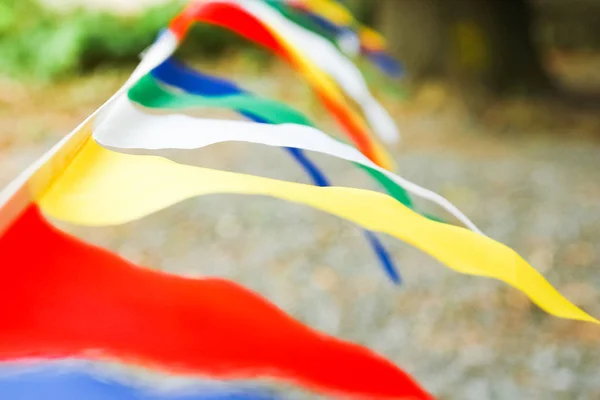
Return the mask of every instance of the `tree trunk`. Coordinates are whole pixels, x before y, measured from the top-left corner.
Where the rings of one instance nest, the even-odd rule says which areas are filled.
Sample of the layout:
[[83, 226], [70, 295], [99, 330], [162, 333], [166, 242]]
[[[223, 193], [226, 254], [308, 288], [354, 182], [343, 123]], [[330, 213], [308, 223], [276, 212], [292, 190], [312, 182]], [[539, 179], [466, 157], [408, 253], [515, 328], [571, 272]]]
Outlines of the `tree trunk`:
[[377, 25], [389, 41], [391, 49], [406, 65], [408, 74], [417, 79], [434, 77], [446, 79], [461, 86], [465, 90], [484, 91], [493, 94], [514, 93], [534, 93], [551, 87], [549, 77], [543, 69], [538, 52], [533, 42], [532, 27], [533, 17], [529, 3], [525, 0], [377, 0]]

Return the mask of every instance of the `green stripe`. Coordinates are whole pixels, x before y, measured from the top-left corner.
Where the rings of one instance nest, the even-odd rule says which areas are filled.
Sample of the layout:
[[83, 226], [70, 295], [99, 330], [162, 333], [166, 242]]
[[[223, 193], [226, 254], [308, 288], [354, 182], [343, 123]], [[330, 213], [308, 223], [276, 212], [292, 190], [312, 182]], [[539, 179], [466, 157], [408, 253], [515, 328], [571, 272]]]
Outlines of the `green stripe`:
[[[246, 94], [242, 95], [214, 96], [207, 97], [183, 92], [177, 92], [168, 90], [162, 86], [149, 74], [142, 78], [129, 90], [128, 95], [130, 100], [145, 107], [155, 109], [190, 109], [200, 107], [216, 107], [236, 110], [253, 114], [272, 124], [279, 124], [290, 123], [308, 126], [313, 126], [309, 119], [299, 112], [280, 102]], [[394, 198], [409, 208], [414, 209], [413, 203], [406, 190], [381, 172], [358, 163], [352, 163], [367, 172], [375, 180]]]
[[381, 172], [363, 165], [354, 163], [359, 167], [365, 171], [383, 187], [390, 195], [403, 204], [409, 208], [414, 209], [413, 203], [407, 191], [392, 180], [387, 176]]
[[273, 124], [290, 123], [311, 126], [310, 121], [302, 114], [279, 102], [263, 98], [251, 96], [245, 94], [214, 97], [208, 97], [182, 92], [176, 93], [163, 88], [151, 75], [146, 75], [135, 85], [131, 88], [128, 94], [130, 100], [148, 108], [159, 109], [189, 109], [201, 107], [209, 107], [233, 109], [256, 115]]

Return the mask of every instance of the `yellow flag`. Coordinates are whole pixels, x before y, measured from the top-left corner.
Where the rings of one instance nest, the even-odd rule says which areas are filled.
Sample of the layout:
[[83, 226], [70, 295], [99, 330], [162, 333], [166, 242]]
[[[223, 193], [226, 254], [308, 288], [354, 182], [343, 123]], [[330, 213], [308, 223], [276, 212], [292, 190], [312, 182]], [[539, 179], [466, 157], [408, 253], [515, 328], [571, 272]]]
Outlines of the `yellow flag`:
[[487, 237], [462, 228], [432, 221], [417, 214], [387, 195], [365, 190], [335, 187], [319, 187], [242, 174], [182, 165], [160, 157], [122, 154], [105, 149], [90, 139], [65, 171], [38, 201], [42, 208], [53, 217], [81, 225], [100, 226], [119, 224], [135, 220], [189, 198], [202, 195], [225, 193], [270, 196], [313, 207], [356, 223], [370, 230], [389, 234], [424, 251], [458, 272], [499, 279], [522, 291], [534, 302], [549, 313], [559, 317], [598, 323], [598, 321], [571, 303], [555, 289], [532, 267], [510, 248]]

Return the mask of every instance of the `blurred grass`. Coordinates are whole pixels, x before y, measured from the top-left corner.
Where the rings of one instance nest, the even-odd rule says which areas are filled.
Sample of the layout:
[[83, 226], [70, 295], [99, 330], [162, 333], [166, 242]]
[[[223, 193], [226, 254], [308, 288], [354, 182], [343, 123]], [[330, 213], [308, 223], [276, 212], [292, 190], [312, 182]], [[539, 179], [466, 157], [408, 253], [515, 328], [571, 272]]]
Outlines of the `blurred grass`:
[[[79, 9], [61, 13], [45, 8], [35, 0], [0, 0], [0, 74], [19, 79], [30, 78], [46, 81], [58, 79], [92, 69], [101, 65], [135, 63], [141, 51], [152, 43], [158, 33], [167, 26], [170, 20], [181, 8], [181, 1], [172, 1], [162, 5], [148, 8], [134, 16], [123, 16], [108, 12]], [[195, 53], [214, 58], [227, 50], [251, 47], [248, 43], [230, 32], [207, 25], [199, 24], [193, 28], [186, 42]]]
[[[118, 13], [82, 8], [61, 12], [44, 7], [36, 0], [0, 0], [0, 75], [16, 80], [49, 83], [92, 71], [100, 67], [132, 68], [139, 60], [139, 54], [153, 42], [157, 35], [182, 8], [182, 2], [175, 0], [157, 6], [145, 8], [137, 15], [123, 15]], [[230, 31], [207, 24], [196, 24], [191, 30], [184, 44], [178, 52], [184, 59], [218, 60], [225, 56], [232, 59], [232, 53], [238, 53], [255, 68], [262, 70], [267, 67], [274, 56]], [[366, 60], [362, 59], [357, 62], [366, 79], [379, 91], [396, 98], [407, 99], [408, 95], [401, 85], [389, 85], [389, 80]]]

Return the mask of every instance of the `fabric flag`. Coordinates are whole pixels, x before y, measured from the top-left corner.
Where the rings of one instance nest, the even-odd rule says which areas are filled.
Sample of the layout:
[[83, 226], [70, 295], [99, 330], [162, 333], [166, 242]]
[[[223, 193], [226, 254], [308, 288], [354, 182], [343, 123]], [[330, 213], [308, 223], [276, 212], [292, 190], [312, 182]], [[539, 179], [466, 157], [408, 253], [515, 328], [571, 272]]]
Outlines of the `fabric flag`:
[[405, 373], [388, 361], [365, 348], [318, 332], [295, 320], [265, 299], [233, 282], [217, 278], [192, 279], [172, 275], [136, 266], [102, 249], [82, 242], [49, 225], [35, 206], [28, 206], [24, 213], [0, 238], [0, 253], [3, 267], [0, 282], [0, 361], [78, 358], [97, 360], [114, 360], [183, 375], [226, 379], [275, 378], [327, 393], [376, 398], [413, 397], [419, 399], [431, 398]]
[[[146, 77], [141, 79], [128, 93], [130, 100], [145, 107], [156, 109], [185, 109], [209, 105], [218, 107], [235, 108], [243, 115], [257, 122], [263, 121], [274, 124], [292, 123], [302, 125], [313, 126], [306, 116], [282, 103], [254, 96], [249, 96], [248, 92], [223, 79], [212, 77], [186, 67], [180, 61], [170, 58], [153, 70], [150, 75], [154, 78]], [[366, 160], [364, 156], [359, 156], [366, 164], [355, 162], [354, 164], [366, 172], [395, 198], [407, 206], [413, 208], [413, 204], [410, 196], [404, 188], [375, 166], [371, 168], [373, 164]], [[178, 89], [184, 92], [169, 91], [157, 83], [165, 84]], [[318, 185], [325, 186], [322, 179], [314, 178]], [[239, 93], [247, 96], [238, 97]]]
[[209, 387], [195, 388], [183, 390], [160, 390], [152, 388], [139, 388], [102, 377], [96, 377], [76, 369], [62, 370], [53, 365], [42, 368], [35, 368], [29, 367], [24, 371], [16, 371], [10, 367], [0, 368], [0, 398], [8, 400], [274, 400], [278, 398], [264, 390], [244, 388], [238, 389], [214, 385]]
[[[343, 145], [317, 130], [304, 129], [298, 126], [285, 128], [297, 131], [300, 130], [297, 135], [281, 135], [271, 128], [260, 127], [276, 134], [270, 134], [271, 138], [260, 135], [254, 139], [244, 133], [241, 137], [246, 141], [254, 141], [268, 145], [301, 149], [324, 153], [353, 162], [363, 168], [383, 185], [390, 194], [407, 206], [412, 207], [412, 202], [406, 192], [410, 192], [419, 197], [432, 201], [449, 212], [465, 225], [476, 232], [481, 232], [474, 224], [452, 204], [441, 196], [400, 177], [378, 166], [352, 147]], [[177, 45], [177, 41], [170, 31], [165, 31], [145, 55], [139, 68], [134, 71], [131, 77], [120, 91], [90, 117], [88, 122], [105, 107], [125, 91], [125, 87], [130, 88], [136, 80], [150, 72], [162, 79], [168, 79], [177, 86], [183, 86], [190, 85], [190, 75], [181, 70], [174, 74], [164, 68], [168, 67], [170, 63], [164, 63], [173, 52]], [[277, 114], [283, 111], [284, 118], [291, 118], [297, 124], [303, 124], [308, 121], [305, 117], [293, 112], [288, 108], [283, 109], [281, 103], [275, 108]], [[119, 143], [117, 147], [129, 148], [128, 143]], [[81, 125], [73, 134], [84, 130]], [[98, 130], [95, 138], [102, 140]], [[218, 124], [229, 123], [225, 121], [218, 121]], [[206, 120], [199, 123], [212, 123]], [[131, 127], [131, 132], [135, 131], [135, 127]], [[237, 124], [238, 129], [244, 126]], [[256, 126], [251, 126], [252, 131]], [[232, 139], [239, 136], [234, 135]], [[146, 136], [146, 132], [141, 135]]]
[[297, 9], [302, 10], [311, 15], [311, 17], [321, 25], [321, 27], [332, 31], [342, 32], [345, 30], [356, 31], [359, 37], [361, 47], [373, 51], [383, 51], [386, 47], [386, 40], [377, 32], [359, 23], [345, 6], [335, 0], [283, 0]]
[[[534, 269], [511, 249], [480, 234], [457, 227], [432, 221], [413, 212], [391, 197], [371, 191], [338, 187], [318, 187], [241, 174], [183, 165], [155, 156], [122, 154], [107, 150], [89, 139], [68, 168], [39, 201], [44, 210], [56, 218], [79, 225], [102, 226], [121, 224], [138, 219], [186, 199], [209, 194], [247, 194], [269, 196], [307, 205], [349, 220], [370, 230], [389, 234], [421, 249], [448, 266], [462, 273], [497, 278], [524, 292], [541, 308], [556, 316], [594, 322], [598, 322], [564, 298]], [[154, 115], [144, 122], [139, 114], [136, 126], [149, 127], [148, 123], [165, 126]], [[172, 134], [188, 124], [176, 122], [171, 129], [161, 131]], [[168, 115], [164, 118], [177, 120], [186, 116]], [[148, 148], [142, 144], [137, 148]]]
[[[382, 146], [370, 135], [368, 128], [360, 115], [355, 113], [331, 78], [309, 59], [297, 49], [286, 38], [289, 34], [289, 23], [275, 11], [260, 2], [250, 2], [238, 3], [231, 0], [208, 0], [199, 2], [194, 2], [172, 21], [169, 30], [178, 40], [182, 40], [191, 25], [195, 20], [223, 27], [241, 35], [274, 52], [294, 65], [309, 81], [325, 105], [344, 128], [346, 132], [360, 151], [376, 163], [387, 169], [394, 169], [394, 164], [392, 159]], [[378, 107], [370, 103], [374, 115]], [[355, 89], [360, 89], [360, 81], [354, 81], [354, 85], [358, 84]], [[283, 37], [280, 31], [287, 32], [287, 36]], [[266, 19], [268, 24], [264, 23], [261, 19]], [[384, 117], [380, 122], [386, 122]]]
[[[352, 36], [352, 42], [358, 41], [358, 46], [360, 50], [369, 60], [380, 68], [384, 72], [393, 77], [399, 77], [403, 75], [404, 71], [402, 65], [387, 53], [387, 44], [382, 35], [372, 29], [358, 23], [347, 8], [340, 3], [330, 0], [283, 0], [291, 6], [299, 10], [303, 10], [310, 19], [319, 26], [319, 33], [324, 30], [327, 31], [326, 37], [336, 36], [343, 40]], [[339, 46], [345, 49], [347, 54], [355, 55], [356, 51], [356, 45], [352, 44], [349, 46]], [[313, 30], [308, 25], [304, 27]]]
[[[156, 156], [120, 154], [101, 147], [94, 140], [88, 139], [63, 173], [39, 199], [39, 203], [50, 215], [68, 222], [91, 226], [101, 226], [124, 223], [140, 218], [183, 200], [201, 195], [221, 193], [265, 195], [311, 206], [354, 222], [370, 230], [390, 234], [423, 250], [453, 269], [463, 273], [497, 278], [524, 292], [543, 309], [556, 316], [596, 322], [596, 320], [565, 299], [540, 274], [509, 248], [478, 233], [429, 220], [406, 207], [394, 199], [382, 194], [358, 189], [331, 187], [317, 187], [234, 173], [183, 165]], [[223, 135], [231, 135], [247, 140], [251, 135], [298, 141], [300, 146], [291, 142], [275, 143], [276, 146], [302, 148], [313, 146], [323, 139], [330, 139], [334, 143], [345, 146], [326, 136], [312, 135], [307, 144], [302, 143], [310, 133], [320, 132], [313, 128], [294, 124], [271, 125], [240, 121], [205, 120], [177, 114], [161, 115], [146, 114], [131, 104], [125, 92], [101, 111], [96, 123], [92, 117], [72, 135], [80, 131], [87, 137], [93, 130], [95, 139], [110, 147], [147, 150], [174, 149], [195, 149], [216, 141]], [[347, 157], [361, 157], [359, 152], [353, 153], [346, 147]], [[402, 179], [386, 171], [400, 183]], [[300, 134], [289, 133], [297, 130], [304, 131]]]
[[344, 11], [344, 17], [350, 17], [350, 21], [343, 24], [334, 22], [326, 17], [335, 14], [337, 17], [336, 9], [323, 10], [318, 8], [314, 8], [314, 4], [300, 2], [298, 1], [289, 0], [283, 3], [288, 4], [290, 8], [295, 9], [304, 14], [304, 18], [309, 18], [313, 25], [307, 25], [306, 28], [312, 30], [313, 26], [317, 24], [319, 31], [313, 31], [318, 33], [325, 31], [328, 38], [334, 37], [333, 42], [338, 41], [338, 45], [341, 37], [352, 37], [353, 45], [348, 47], [344, 47], [340, 46], [345, 53], [353, 57], [357, 56], [361, 46], [359, 35], [354, 30], [354, 20], [349, 12]]
[[292, 23], [262, 1], [252, 2], [237, 0], [241, 7], [251, 13], [267, 26], [276, 30], [281, 37], [322, 70], [329, 74], [342, 88], [349, 97], [359, 105], [373, 130], [384, 140], [392, 143], [398, 141], [399, 135], [395, 122], [384, 108], [372, 95], [359, 69], [337, 49], [337, 47], [320, 36], [296, 24]]
[[[292, 319], [267, 301], [232, 282], [220, 279], [189, 279], [148, 270], [134, 265], [107, 251], [80, 241], [55, 229], [41, 215], [35, 203], [44, 199], [48, 191], [62, 180], [65, 172], [79, 169], [73, 163], [85, 149], [101, 149], [90, 140], [90, 131], [95, 117], [106, 110], [138, 80], [171, 55], [177, 43], [168, 35], [164, 35], [145, 52], [142, 61], [121, 89], [74, 130], [22, 173], [0, 193], [0, 252], [4, 274], [0, 283], [0, 330], [0, 360], [11, 362], [17, 360], [74, 357], [117, 361], [146, 366], [184, 375], [248, 379], [263, 376], [286, 380], [312, 390], [352, 397], [381, 398], [413, 397], [419, 399], [431, 398], [410, 377], [389, 362], [365, 348], [318, 333]], [[151, 195], [161, 193], [160, 181]], [[73, 201], [78, 195], [73, 193], [65, 196]]]
[[319, 35], [333, 44], [337, 44], [337, 33], [328, 27], [324, 27], [317, 21], [315, 21], [311, 14], [307, 14], [289, 5], [285, 1], [279, 0], [262, 0], [267, 4], [278, 11], [281, 14], [289, 20], [298, 25]]
[[360, 50], [360, 42], [358, 37], [355, 32], [350, 29], [339, 28], [338, 26], [330, 23], [319, 16], [290, 5], [284, 1], [280, 0], [262, 0], [292, 22], [320, 36], [341, 49], [347, 55], [353, 57], [357, 56]]
[[432, 398], [411, 377], [387, 360], [365, 348], [312, 330], [294, 319], [258, 295], [226, 279], [190, 279], [145, 269], [95, 246], [84, 243], [48, 225], [37, 206], [54, 218], [81, 225], [107, 226], [136, 220], [186, 199], [208, 194], [240, 194], [268, 196], [306, 205], [351, 221], [372, 231], [386, 233], [416, 246], [458, 272], [500, 279], [529, 296], [532, 301], [554, 316], [599, 323], [566, 299], [513, 250], [477, 232], [429, 220], [386, 194], [350, 188], [313, 186], [175, 163], [161, 156], [124, 154], [107, 148], [149, 150], [177, 149], [193, 151], [218, 141], [235, 140], [330, 153], [379, 171], [412, 193], [431, 196], [428, 192], [373, 164], [358, 151], [335, 140], [312, 127], [298, 124], [275, 125], [245, 121], [223, 121], [189, 117], [182, 113], [152, 114], [130, 101], [131, 89], [171, 55], [178, 41], [166, 33], [151, 47], [126, 84], [108, 101], [0, 193], [0, 253], [4, 267], [0, 287], [0, 361], [75, 357], [140, 364], [180, 374], [226, 379], [272, 377], [338, 396], [360, 396], [364, 398]]
[[[205, 75], [186, 67], [172, 59], [168, 59], [148, 75], [140, 79], [132, 89], [128, 91], [128, 96], [131, 101], [154, 110], [180, 110], [193, 109], [199, 107], [222, 107], [235, 110], [244, 116], [255, 122], [276, 124], [289, 123], [296, 123], [304, 125], [311, 125], [307, 118], [295, 110], [289, 108], [284, 104], [253, 96], [248, 92], [225, 80]], [[378, 257], [381, 264], [391, 280], [396, 284], [400, 284], [400, 276], [391, 257], [376, 235], [369, 231], [365, 231], [365, 236]], [[304, 153], [301, 149], [287, 147], [287, 151], [295, 159], [311, 178], [314, 184], [320, 186], [331, 186], [324, 174]], [[159, 82], [186, 92], [169, 92], [161, 86]], [[402, 188], [398, 187], [402, 194], [401, 201], [411, 200]]]
[[338, 2], [334, 0], [286, 0], [292, 5], [299, 8], [305, 9], [313, 13], [322, 17], [338, 26], [353, 26], [357, 23], [352, 14], [348, 9]]
[[[246, 133], [272, 129], [281, 131], [281, 137], [299, 139], [293, 135], [285, 134], [286, 129], [313, 129], [298, 125], [270, 125], [239, 121], [211, 121], [179, 115], [149, 115], [138, 110], [129, 103], [126, 86], [39, 161], [14, 181], [4, 193], [0, 193], [0, 204], [4, 204], [2, 215], [15, 215], [26, 201], [37, 200], [47, 212], [59, 219], [88, 226], [100, 226], [123, 223], [137, 219], [188, 198], [206, 194], [227, 193], [265, 195], [307, 205], [339, 216], [371, 230], [390, 234], [423, 250], [450, 267], [462, 273], [497, 278], [522, 291], [544, 310], [559, 317], [598, 322], [559, 294], [542, 276], [511, 249], [478, 233], [432, 221], [415, 213], [394, 199], [383, 194], [357, 189], [332, 187], [317, 187], [240, 174], [183, 165], [155, 156], [121, 154], [101, 147], [88, 137], [94, 128], [94, 119], [102, 114], [101, 121], [95, 124], [96, 133], [117, 121], [115, 128], [123, 129], [110, 140], [118, 140], [132, 148], [197, 148], [199, 139], [215, 131], [227, 133], [234, 124], [247, 125]], [[151, 70], [157, 54], [163, 54], [162, 38], [148, 53], [150, 61], [144, 61], [134, 77]], [[189, 129], [192, 133], [176, 136], [180, 129]], [[303, 147], [278, 142], [281, 147]], [[196, 124], [207, 124], [201, 131]], [[99, 136], [110, 137], [110, 131]], [[181, 143], [168, 143], [172, 138]]]
[[[235, 104], [231, 100], [237, 99], [237, 96], [218, 96], [226, 87], [229, 94], [238, 92], [239, 88], [229, 82], [202, 74], [185, 66], [171, 58], [153, 70], [150, 74], [158, 81], [169, 86], [175, 87], [189, 94], [173, 93], [164, 89], [159, 85], [151, 84], [152, 95], [139, 95], [138, 90], [153, 82], [147, 79], [142, 79], [133, 90], [129, 90], [129, 97], [134, 102], [153, 109], [184, 108], [199, 106], [198, 102], [206, 106], [208, 101], [215, 106], [232, 108]], [[258, 122], [262, 119], [270, 123], [292, 123], [310, 125], [310, 121], [304, 116], [284, 104], [255, 97], [246, 98], [245, 105], [237, 110], [243, 115], [252, 120]], [[353, 164], [362, 169], [368, 174], [392, 196], [408, 207], [415, 209], [412, 200], [407, 191], [399, 184], [376, 168], [370, 168], [360, 163]], [[287, 148], [301, 165], [302, 164], [316, 184], [322, 186], [328, 186], [323, 174], [303, 153], [300, 149]], [[430, 192], [441, 203], [445, 203], [451, 210], [453, 205]], [[444, 223], [444, 220], [431, 215], [426, 215], [431, 219]], [[198, 100], [198, 95], [211, 97], [211, 99]], [[251, 107], [255, 114], [245, 111], [247, 107]], [[473, 225], [467, 222], [467, 226], [478, 231]], [[190, 99], [189, 93], [195, 95], [195, 100]], [[460, 214], [456, 209], [450, 212]]]
[[[434, 202], [448, 211], [472, 230], [479, 232], [478, 228], [463, 214], [446, 199], [374, 164], [354, 148], [337, 141], [321, 131], [307, 125], [286, 123], [277, 125], [255, 124], [250, 122], [206, 119], [177, 114], [158, 115], [146, 113], [138, 108], [124, 95], [115, 102], [114, 106], [105, 113], [101, 114], [94, 128], [94, 139], [103, 146], [114, 149], [140, 149], [145, 150], [176, 149], [191, 150], [226, 141], [239, 141], [320, 152], [362, 165], [366, 170], [379, 173], [374, 175], [404, 202], [406, 191]], [[128, 96], [145, 105], [160, 105], [165, 108], [181, 106], [186, 107], [183, 103], [192, 104], [207, 104], [207, 100], [194, 97], [178, 96], [171, 104], [168, 99], [171, 95], [165, 91], [151, 92], [158, 87], [149, 85], [150, 79], [144, 79], [129, 92]], [[264, 105], [264, 100], [230, 97], [222, 102], [229, 102], [252, 112]], [[147, 95], [151, 93], [158, 95], [152, 100]], [[275, 112], [283, 112], [280, 106]], [[218, 103], [212, 100], [213, 105]]]

